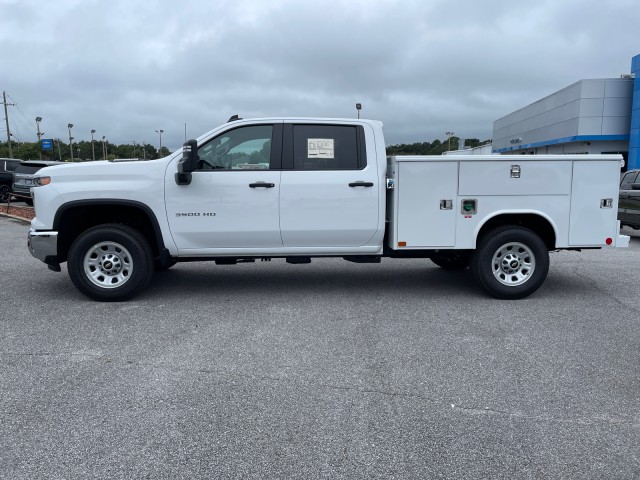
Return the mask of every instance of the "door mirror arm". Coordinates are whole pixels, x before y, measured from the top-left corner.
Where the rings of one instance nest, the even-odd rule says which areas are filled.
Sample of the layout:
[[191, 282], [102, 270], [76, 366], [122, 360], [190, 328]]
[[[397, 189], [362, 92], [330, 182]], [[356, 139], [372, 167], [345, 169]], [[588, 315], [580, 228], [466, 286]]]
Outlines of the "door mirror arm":
[[192, 139], [184, 143], [183, 148], [183, 157], [178, 163], [177, 168], [177, 172], [175, 175], [176, 184], [181, 185], [190, 185], [192, 178], [192, 172], [196, 170], [198, 166], [198, 160], [197, 141]]

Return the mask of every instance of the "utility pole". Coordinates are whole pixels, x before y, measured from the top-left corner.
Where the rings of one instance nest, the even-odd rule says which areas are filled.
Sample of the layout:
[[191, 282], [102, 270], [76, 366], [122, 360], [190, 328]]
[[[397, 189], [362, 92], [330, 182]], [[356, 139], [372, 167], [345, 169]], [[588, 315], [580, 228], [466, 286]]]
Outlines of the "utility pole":
[[73, 128], [73, 124], [69, 123], [68, 125], [69, 139], [70, 154], [71, 156], [70, 161], [72, 162], [74, 161], [73, 152], [73, 147], [72, 140], [75, 138], [71, 136], [71, 128]]
[[446, 134], [448, 137], [448, 147], [447, 151], [450, 151], [451, 149], [451, 137], [456, 133], [452, 131], [447, 131]]
[[10, 105], [12, 106], [16, 104], [8, 104], [6, 98], [6, 93], [7, 92], [3, 91], [3, 101], [5, 117], [6, 128], [7, 134], [7, 138], [9, 153], [9, 158], [13, 158], [12, 149], [11, 139], [11, 135], [9, 127], [8, 115], [7, 106]]
[[40, 132], [40, 127], [39, 127], [41, 120], [42, 122], [42, 117], [37, 116], [35, 120], [36, 121], [37, 129], [38, 143], [39, 149], [38, 147], [40, 160], [42, 160], [42, 152], [41, 137], [43, 133]]
[[97, 130], [93, 129], [92, 128], [91, 133], [92, 155], [92, 160], [95, 161], [95, 154], [94, 139], [94, 135], [96, 131]]
[[156, 130], [156, 134], [157, 132], [159, 135], [160, 140], [159, 143], [158, 158], [161, 158], [162, 142], [162, 133], [165, 131], [162, 129], [158, 129], [160, 130]]
[[107, 154], [107, 152], [105, 142], [106, 136], [103, 135], [102, 138], [103, 157], [103, 160], [106, 160]]

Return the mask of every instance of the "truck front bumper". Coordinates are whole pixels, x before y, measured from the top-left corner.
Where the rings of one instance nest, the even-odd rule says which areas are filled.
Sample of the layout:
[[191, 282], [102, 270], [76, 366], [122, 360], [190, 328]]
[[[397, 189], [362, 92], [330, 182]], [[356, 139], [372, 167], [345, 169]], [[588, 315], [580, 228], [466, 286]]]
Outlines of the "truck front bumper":
[[32, 256], [49, 265], [58, 265], [57, 254], [57, 249], [58, 231], [37, 231], [31, 228], [28, 234], [28, 248]]

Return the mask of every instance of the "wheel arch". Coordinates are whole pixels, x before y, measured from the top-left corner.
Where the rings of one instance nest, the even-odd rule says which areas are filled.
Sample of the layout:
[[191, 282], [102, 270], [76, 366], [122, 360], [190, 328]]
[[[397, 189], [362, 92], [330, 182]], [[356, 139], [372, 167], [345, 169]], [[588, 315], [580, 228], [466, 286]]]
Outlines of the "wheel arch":
[[166, 251], [158, 219], [149, 206], [137, 201], [117, 199], [93, 199], [68, 202], [60, 207], [54, 216], [53, 229], [59, 232], [58, 237], [58, 262], [66, 261], [69, 250], [75, 239], [83, 232], [91, 228], [102, 224], [115, 223], [127, 225], [141, 232], [149, 243], [156, 258]]
[[494, 215], [485, 219], [477, 228], [475, 233], [476, 245], [483, 236], [490, 231], [498, 227], [506, 225], [516, 225], [528, 228], [540, 236], [549, 250], [554, 250], [558, 236], [558, 231], [556, 226], [552, 219], [543, 213], [535, 211], [523, 211], [521, 212], [498, 212]]

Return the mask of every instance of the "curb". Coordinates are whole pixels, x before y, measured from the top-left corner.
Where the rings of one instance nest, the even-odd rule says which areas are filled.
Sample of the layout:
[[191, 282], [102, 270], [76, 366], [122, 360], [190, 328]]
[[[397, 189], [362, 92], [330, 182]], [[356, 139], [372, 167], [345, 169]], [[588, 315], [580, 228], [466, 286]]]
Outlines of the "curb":
[[32, 221], [17, 216], [6, 213], [0, 211], [0, 216], [4, 216], [5, 217], [10, 218], [24, 222], [26, 224], [30, 224], [31, 222]]

